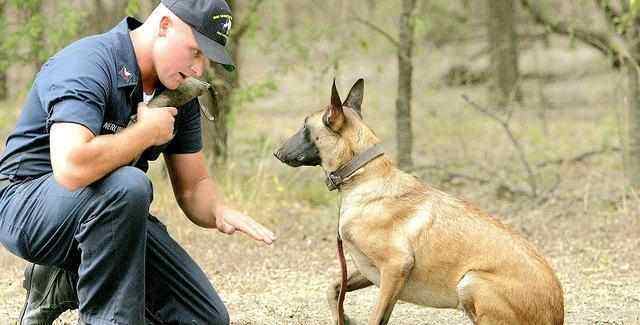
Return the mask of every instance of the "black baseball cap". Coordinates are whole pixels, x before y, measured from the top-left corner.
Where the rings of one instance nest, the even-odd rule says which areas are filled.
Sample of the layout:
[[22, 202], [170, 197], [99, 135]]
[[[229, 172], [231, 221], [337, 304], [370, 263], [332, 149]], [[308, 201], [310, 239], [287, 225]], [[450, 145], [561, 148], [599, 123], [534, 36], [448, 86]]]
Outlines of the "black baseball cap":
[[231, 11], [227, 3], [223, 0], [161, 0], [161, 3], [187, 24], [191, 26], [194, 35], [199, 46], [205, 55], [213, 61], [221, 64], [227, 71], [231, 71], [235, 70], [235, 66], [231, 57], [227, 52], [225, 47], [229, 38], [229, 34], [232, 23], [232, 18]]

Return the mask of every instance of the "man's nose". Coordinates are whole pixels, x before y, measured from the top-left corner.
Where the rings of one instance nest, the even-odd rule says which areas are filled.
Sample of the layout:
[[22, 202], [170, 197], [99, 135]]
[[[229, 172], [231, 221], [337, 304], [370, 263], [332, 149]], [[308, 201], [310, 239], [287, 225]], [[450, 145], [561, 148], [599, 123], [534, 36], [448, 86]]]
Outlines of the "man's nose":
[[208, 59], [205, 59], [203, 58], [190, 67], [194, 75], [198, 77], [200, 77], [204, 74], [204, 70], [208, 67]]
[[203, 75], [203, 71], [204, 69], [202, 64], [196, 64], [191, 66], [191, 70], [194, 76], [200, 77]]

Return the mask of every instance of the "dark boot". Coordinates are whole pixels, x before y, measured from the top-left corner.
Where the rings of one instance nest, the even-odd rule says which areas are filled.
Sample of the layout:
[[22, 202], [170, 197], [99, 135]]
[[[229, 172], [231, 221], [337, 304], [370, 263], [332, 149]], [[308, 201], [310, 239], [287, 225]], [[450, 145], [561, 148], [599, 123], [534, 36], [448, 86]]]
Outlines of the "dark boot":
[[51, 325], [56, 318], [64, 312], [70, 309], [78, 309], [78, 302], [75, 287], [75, 282], [68, 271], [52, 266], [46, 266], [35, 264], [29, 264], [25, 270], [25, 278], [23, 285], [27, 292], [27, 298], [19, 319], [19, 325]]

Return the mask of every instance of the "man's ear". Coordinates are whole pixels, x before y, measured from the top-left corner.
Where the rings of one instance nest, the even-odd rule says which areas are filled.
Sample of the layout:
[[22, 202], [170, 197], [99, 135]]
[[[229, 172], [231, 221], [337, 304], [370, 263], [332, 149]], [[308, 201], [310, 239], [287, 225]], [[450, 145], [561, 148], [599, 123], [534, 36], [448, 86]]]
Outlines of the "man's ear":
[[331, 103], [325, 112], [323, 116], [323, 123], [329, 128], [335, 132], [339, 131], [344, 123], [345, 119], [341, 101], [338, 93], [334, 78], [333, 87], [332, 85]]
[[355, 110], [362, 119], [361, 107], [363, 100], [364, 84], [364, 80], [360, 77], [352, 87], [346, 99], [343, 104], [343, 105], [351, 108]]
[[158, 36], [163, 37], [165, 37], [167, 34], [168, 30], [170, 27], [172, 23], [171, 18], [168, 16], [162, 16], [159, 25]]

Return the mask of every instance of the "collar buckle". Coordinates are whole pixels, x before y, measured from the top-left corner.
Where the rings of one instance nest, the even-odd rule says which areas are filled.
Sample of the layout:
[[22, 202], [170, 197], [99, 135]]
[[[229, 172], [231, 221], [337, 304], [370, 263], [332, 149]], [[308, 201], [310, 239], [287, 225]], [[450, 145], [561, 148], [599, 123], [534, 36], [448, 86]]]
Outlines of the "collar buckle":
[[370, 162], [385, 153], [379, 143], [371, 147], [364, 152], [358, 155], [348, 162], [334, 171], [326, 174], [325, 183], [330, 191], [337, 189], [343, 184], [345, 180], [355, 173], [359, 169], [363, 167]]
[[342, 178], [333, 172], [332, 172], [328, 174], [326, 179], [325, 182], [330, 192], [331, 191], [336, 190], [338, 187], [342, 182]]

